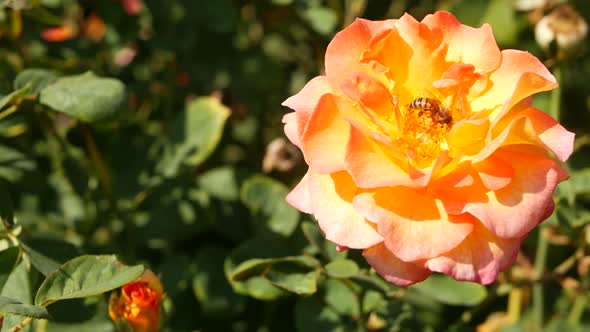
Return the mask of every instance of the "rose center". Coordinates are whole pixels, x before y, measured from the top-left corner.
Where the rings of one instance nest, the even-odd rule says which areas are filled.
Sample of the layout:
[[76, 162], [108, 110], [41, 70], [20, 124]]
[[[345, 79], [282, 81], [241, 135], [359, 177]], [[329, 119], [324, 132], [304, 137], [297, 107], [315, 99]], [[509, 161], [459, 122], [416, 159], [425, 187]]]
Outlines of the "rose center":
[[438, 156], [441, 150], [446, 144], [445, 138], [453, 124], [452, 111], [447, 108], [437, 99], [432, 98], [418, 97], [409, 104], [400, 108], [403, 115], [402, 132], [402, 137], [406, 145], [409, 156], [413, 159], [419, 162], [429, 161], [434, 157]]

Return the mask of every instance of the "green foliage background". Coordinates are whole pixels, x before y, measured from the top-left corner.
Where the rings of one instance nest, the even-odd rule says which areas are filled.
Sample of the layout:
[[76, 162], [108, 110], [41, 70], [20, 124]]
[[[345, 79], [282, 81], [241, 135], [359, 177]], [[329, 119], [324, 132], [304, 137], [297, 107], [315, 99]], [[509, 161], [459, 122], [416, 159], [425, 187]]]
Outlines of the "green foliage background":
[[[558, 59], [536, 46], [531, 19], [536, 12], [515, 11], [512, 0], [441, 1], [293, 0], [144, 0], [144, 9], [137, 15], [127, 15], [118, 0], [0, 0], [0, 213], [4, 227], [0, 234], [0, 314], [4, 315], [2, 331], [7, 331], [27, 317], [35, 318], [22, 331], [116, 331], [107, 314], [107, 292], [137, 278], [145, 265], [160, 275], [165, 288], [162, 331], [566, 331], [590, 330], [589, 288], [590, 194], [589, 120], [590, 116], [590, 58], [586, 45], [567, 60]], [[337, 252], [333, 244], [325, 241], [313, 218], [289, 207], [283, 199], [306, 170], [299, 155], [287, 155], [297, 163], [290, 170], [263, 172], [262, 163], [268, 143], [283, 136], [281, 118], [286, 110], [279, 104], [322, 71], [324, 50], [332, 36], [359, 16], [372, 19], [397, 18], [406, 11], [418, 18], [440, 9], [452, 11], [464, 24], [476, 26], [489, 22], [501, 47], [529, 50], [548, 64], [560, 82], [560, 89], [537, 97], [534, 102], [577, 134], [576, 150], [567, 166], [573, 177], [558, 188], [556, 213], [527, 237], [517, 263], [487, 288], [437, 275], [405, 290], [382, 281], [356, 251]], [[72, 38], [54, 43], [43, 38], [43, 30], [68, 23], [79, 31]], [[105, 32], [95, 39], [85, 23], [97, 16], [105, 23]], [[568, 2], [589, 20], [590, 6], [586, 0]], [[135, 56], [122, 62], [122, 50], [134, 52]], [[121, 270], [118, 261], [132, 266]]]

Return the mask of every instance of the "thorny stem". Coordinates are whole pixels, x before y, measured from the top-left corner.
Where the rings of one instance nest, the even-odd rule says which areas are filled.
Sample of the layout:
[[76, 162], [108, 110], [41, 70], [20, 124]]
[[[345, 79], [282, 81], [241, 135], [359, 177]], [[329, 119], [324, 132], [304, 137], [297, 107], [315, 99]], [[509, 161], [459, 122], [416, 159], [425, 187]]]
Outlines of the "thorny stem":
[[544, 228], [540, 228], [538, 234], [538, 241], [535, 262], [533, 292], [533, 317], [539, 328], [543, 325], [544, 297], [544, 291], [542, 277], [544, 273], [546, 262], [548, 243], [545, 234], [546, 232]]
[[85, 143], [89, 153], [90, 154], [90, 158], [95, 167], [97, 174], [105, 192], [110, 195], [112, 191], [112, 182], [110, 174], [102, 156], [95, 142], [91, 129], [86, 125], [82, 123], [81, 127], [83, 134]]
[[514, 286], [510, 291], [508, 301], [508, 318], [511, 323], [514, 323], [520, 320], [521, 309], [523, 292], [522, 288]]
[[8, 332], [15, 332], [19, 331], [30, 323], [32, 322], [33, 318], [31, 317], [27, 317], [17, 325], [11, 328]]
[[567, 321], [570, 325], [575, 326], [579, 325], [580, 320], [583, 314], [587, 304], [587, 299], [585, 294], [578, 294], [578, 295], [575, 300], [571, 310], [567, 318]]
[[[548, 108], [549, 113], [555, 120], [559, 121], [560, 113], [561, 92], [561, 88], [559, 87], [551, 91], [549, 105], [549, 110]], [[553, 68], [553, 73], [558, 83], [562, 82], [562, 73], [561, 66], [558, 65]]]

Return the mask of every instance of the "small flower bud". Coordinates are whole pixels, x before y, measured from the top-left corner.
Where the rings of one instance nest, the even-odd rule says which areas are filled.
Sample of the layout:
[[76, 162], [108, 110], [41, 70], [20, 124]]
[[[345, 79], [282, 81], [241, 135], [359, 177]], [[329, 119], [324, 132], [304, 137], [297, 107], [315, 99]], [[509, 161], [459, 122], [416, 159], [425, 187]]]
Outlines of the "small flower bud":
[[112, 292], [109, 303], [109, 316], [114, 322], [125, 321], [131, 328], [133, 332], [158, 332], [160, 329], [160, 319], [159, 315], [160, 305], [163, 294], [163, 288], [159, 279], [152, 271], [146, 270], [140, 278], [123, 286], [119, 292]]

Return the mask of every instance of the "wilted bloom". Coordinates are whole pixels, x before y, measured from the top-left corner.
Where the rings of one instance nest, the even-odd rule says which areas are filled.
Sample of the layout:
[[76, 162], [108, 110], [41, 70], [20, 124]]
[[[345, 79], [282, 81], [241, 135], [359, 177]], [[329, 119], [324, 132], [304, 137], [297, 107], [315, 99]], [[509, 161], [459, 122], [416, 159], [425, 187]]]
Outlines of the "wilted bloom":
[[159, 311], [163, 293], [163, 289], [159, 279], [151, 270], [146, 270], [142, 276], [138, 280], [124, 285], [121, 289], [120, 294], [114, 292], [111, 295], [109, 306], [109, 316], [115, 322], [122, 320], [126, 321], [132, 329], [133, 332], [158, 332], [160, 329], [160, 322]]
[[574, 136], [546, 114], [532, 106], [530, 95], [557, 87], [555, 79], [539, 60], [527, 52], [515, 50], [499, 50], [489, 24], [477, 29], [462, 25], [449, 12], [436, 12], [419, 22], [407, 14], [399, 19], [380, 21], [357, 20], [335, 36], [327, 48], [325, 60], [325, 75], [314, 78], [297, 94], [283, 103], [295, 111], [284, 116], [285, 132], [289, 139], [300, 148], [309, 167], [308, 172], [287, 198], [288, 202], [301, 211], [314, 214], [327, 238], [341, 247], [364, 249], [363, 255], [379, 274], [392, 283], [407, 285], [426, 279], [433, 271], [449, 275], [456, 279], [489, 284], [514, 261], [524, 236], [552, 213], [554, 206], [552, 195], [558, 183], [569, 177], [548, 152], [552, 152], [559, 161], [565, 161], [572, 152]]
[[582, 16], [569, 5], [565, 4], [557, 7], [548, 15], [543, 17], [535, 26], [535, 37], [538, 44], [545, 49], [548, 49], [553, 41], [555, 41], [561, 56], [566, 56], [576, 51], [585, 39], [588, 31], [588, 25]]
[[294, 168], [301, 159], [300, 153], [295, 146], [288, 142], [283, 138], [276, 138], [267, 145], [262, 164], [262, 169], [264, 173], [268, 173], [275, 169], [282, 172], [288, 171]]

